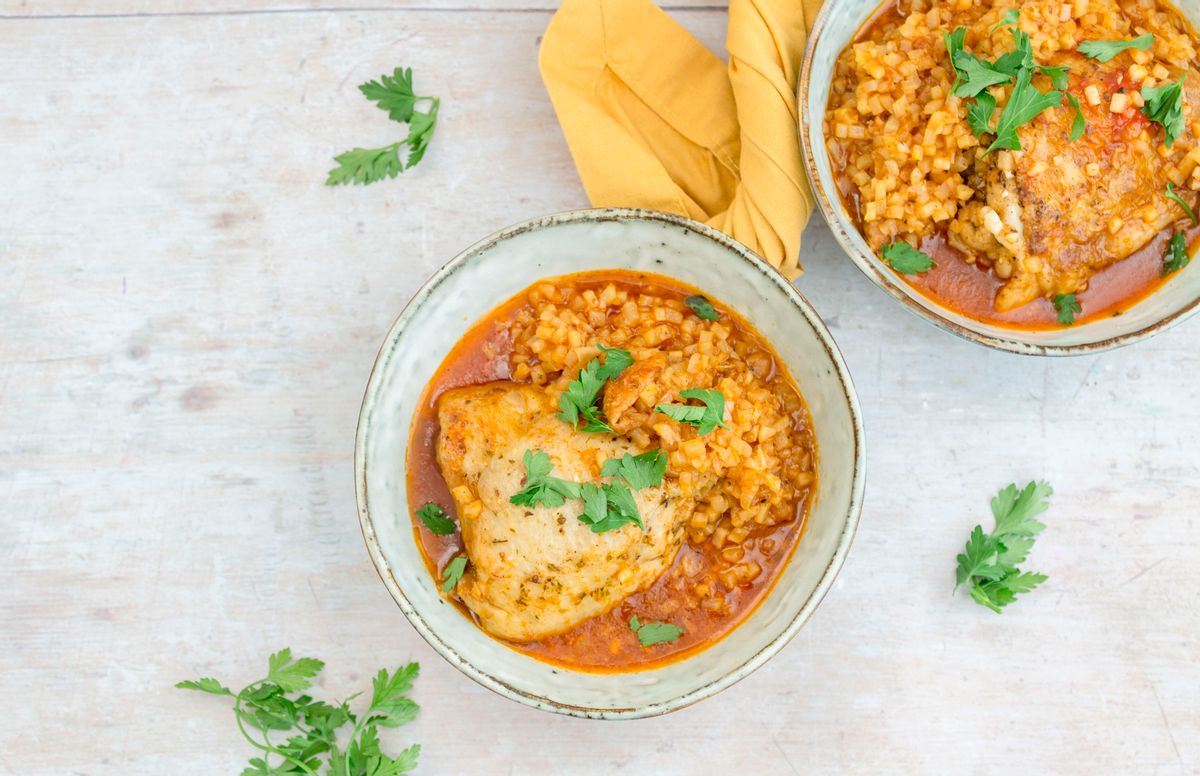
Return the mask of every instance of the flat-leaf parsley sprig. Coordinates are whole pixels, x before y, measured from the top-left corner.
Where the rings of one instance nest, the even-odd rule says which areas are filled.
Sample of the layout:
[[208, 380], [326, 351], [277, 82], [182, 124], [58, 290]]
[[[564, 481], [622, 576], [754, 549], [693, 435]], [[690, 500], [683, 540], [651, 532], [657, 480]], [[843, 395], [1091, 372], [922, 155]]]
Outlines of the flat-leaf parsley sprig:
[[[419, 672], [419, 664], [410, 663], [391, 672], [381, 669], [374, 679], [370, 703], [364, 712], [354, 713], [349, 704], [358, 694], [334, 706], [301, 693], [311, 687], [312, 680], [325, 665], [315, 658], [293, 658], [289, 647], [269, 656], [267, 677], [252, 682], [236, 693], [210, 677], [178, 682], [175, 687], [233, 698], [235, 716], [240, 733], [263, 755], [251, 759], [241, 776], [298, 776], [302, 774], [329, 776], [395, 776], [412, 771], [418, 763], [420, 744], [414, 744], [392, 758], [381, 750], [377, 728], [399, 727], [415, 719], [419, 706], [406, 696]], [[339, 729], [352, 726], [344, 748], [337, 741]], [[272, 741], [272, 733], [286, 733], [290, 736], [283, 742]]]
[[990, 503], [996, 526], [990, 534], [984, 534], [981, 524], [976, 526], [969, 537], [963, 553], [957, 556], [956, 582], [955, 589], [965, 584], [973, 600], [997, 613], [1014, 600], [1016, 595], [1031, 591], [1048, 578], [1044, 574], [1023, 572], [1016, 566], [1025, 561], [1036, 537], [1046, 526], [1034, 518], [1049, 508], [1048, 498], [1054, 492], [1047, 482], [1031, 482], [1020, 492], [1013, 483], [1001, 490]]
[[[422, 160], [433, 134], [441, 101], [437, 97], [416, 95], [413, 89], [411, 68], [396, 68], [391, 76], [382, 75], [378, 81], [370, 81], [358, 86], [363, 95], [387, 113], [392, 120], [408, 124], [409, 131], [407, 137], [384, 147], [371, 149], [355, 148], [333, 158], [339, 166], [330, 171], [325, 185], [369, 184], [385, 178], [394, 178], [402, 171], [413, 167]], [[407, 160], [402, 162], [400, 151], [403, 146], [408, 147]]]

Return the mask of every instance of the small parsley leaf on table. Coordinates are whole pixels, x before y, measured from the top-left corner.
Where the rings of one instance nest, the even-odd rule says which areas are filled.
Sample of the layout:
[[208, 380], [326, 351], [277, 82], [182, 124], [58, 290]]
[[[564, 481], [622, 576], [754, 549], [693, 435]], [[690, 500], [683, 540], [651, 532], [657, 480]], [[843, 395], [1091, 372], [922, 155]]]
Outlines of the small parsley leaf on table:
[[685, 633], [684, 629], [671, 623], [657, 622], [643, 622], [635, 615], [630, 618], [629, 627], [637, 636], [642, 647], [648, 647], [663, 643], [674, 642]]
[[634, 362], [632, 356], [628, 351], [596, 344], [605, 356], [603, 363], [596, 356], [578, 374], [576, 380], [569, 383], [559, 400], [560, 411], [556, 417], [577, 428], [581, 418], [585, 421], [583, 431], [591, 433], [616, 433], [600, 417], [600, 410], [596, 405], [600, 391], [607, 382], [617, 377]]
[[358, 87], [361, 93], [381, 109], [387, 112], [391, 120], [407, 124], [413, 117], [415, 106], [419, 100], [432, 98], [418, 97], [413, 90], [411, 68], [401, 68], [397, 67], [391, 76], [383, 74], [378, 81], [368, 81]]
[[1097, 40], [1085, 40], [1078, 45], [1076, 50], [1083, 55], [1100, 62], [1108, 62], [1120, 53], [1129, 49], [1134, 49], [1145, 51], [1151, 47], [1155, 39], [1154, 34], [1146, 34], [1134, 39], [1119, 41]]
[[[243, 776], [296, 776], [321, 772], [329, 776], [397, 776], [417, 767], [421, 746], [413, 744], [393, 758], [383, 752], [378, 739], [378, 727], [398, 727], [414, 720], [419, 706], [406, 696], [420, 667], [414, 662], [391, 673], [382, 669], [374, 679], [371, 703], [364, 713], [356, 714], [346, 701], [335, 706], [302, 693], [325, 664], [313, 658], [292, 658], [291, 649], [284, 649], [269, 657], [267, 677], [250, 683], [236, 694], [211, 677], [180, 682], [174, 686], [233, 698], [233, 710], [240, 733], [259, 753], [242, 772]], [[272, 741], [271, 731], [288, 734], [286, 741]], [[339, 744], [339, 730], [350, 725], [350, 734], [341, 736], [346, 745]]]
[[1166, 189], [1166, 196], [1180, 205], [1193, 224], [1200, 223], [1193, 209], [1175, 190], [1173, 182], [1168, 182]]
[[686, 399], [695, 399], [700, 401], [706, 406], [700, 407], [691, 405], [660, 404], [655, 406], [655, 411], [665, 415], [678, 422], [690, 424], [696, 426], [700, 436], [706, 435], [719, 426], [726, 428], [728, 427], [724, 420], [725, 398], [720, 392], [714, 389], [691, 388], [680, 391], [680, 397]]
[[441, 590], [448, 594], [455, 588], [462, 577], [465, 571], [468, 559], [465, 554], [459, 554], [452, 559], [446, 566], [443, 571]]
[[1169, 242], [1163, 265], [1162, 275], [1166, 276], [1187, 266], [1190, 260], [1186, 238], [1183, 232], [1176, 230]]
[[539, 451], [526, 450], [523, 457], [526, 476], [525, 487], [510, 498], [510, 503], [519, 506], [535, 507], [539, 505], [555, 508], [563, 505], [567, 499], [576, 499], [581, 497], [579, 484], [566, 480], [549, 476], [553, 466], [547, 453]]
[[1075, 294], [1059, 294], [1054, 296], [1052, 302], [1057, 312], [1057, 319], [1060, 324], [1067, 325], [1073, 325], [1076, 320], [1076, 315], [1081, 312], [1081, 307]]
[[1036, 537], [1046, 526], [1035, 517], [1048, 509], [1048, 497], [1054, 492], [1046, 482], [1031, 482], [1020, 492], [1013, 483], [1000, 491], [991, 503], [995, 527], [990, 534], [985, 534], [980, 524], [973, 529], [962, 553], [957, 556], [956, 588], [966, 585], [973, 600], [997, 613], [1014, 600], [1016, 595], [1029, 592], [1047, 579], [1045, 575], [1020, 571], [1016, 565], [1025, 561]]
[[423, 524], [435, 535], [444, 536], [453, 534], [456, 530], [456, 525], [448, 516], [443, 508], [436, 503], [428, 502], [418, 509], [416, 514]]
[[699, 295], [693, 295], [688, 297], [684, 300], [687, 305], [696, 315], [702, 319], [712, 321], [716, 321], [721, 318], [713, 306], [706, 297]]
[[936, 265], [932, 258], [903, 241], [897, 241], [883, 247], [882, 252], [883, 259], [896, 271], [902, 274], [911, 275], [919, 274], [927, 271]]
[[400, 141], [387, 146], [371, 149], [355, 148], [333, 158], [339, 165], [329, 172], [326, 185], [360, 184], [365, 185], [387, 178], [395, 178], [404, 167], [399, 155]]
[[1140, 94], [1144, 102], [1142, 113], [1151, 120], [1163, 126], [1165, 135], [1165, 146], [1171, 148], [1175, 140], [1183, 133], [1185, 126], [1182, 110], [1183, 84], [1186, 79], [1186, 73], [1176, 82], [1171, 82], [1155, 87], [1142, 86]]

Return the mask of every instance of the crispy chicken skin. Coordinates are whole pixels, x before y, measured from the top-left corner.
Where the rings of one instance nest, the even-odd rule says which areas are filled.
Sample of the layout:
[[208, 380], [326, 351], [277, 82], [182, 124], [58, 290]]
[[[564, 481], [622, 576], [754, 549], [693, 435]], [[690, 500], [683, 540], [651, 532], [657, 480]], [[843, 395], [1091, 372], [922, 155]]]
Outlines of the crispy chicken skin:
[[[1004, 282], [993, 304], [999, 312], [1013, 310], [1038, 298], [1084, 291], [1091, 275], [1131, 254], [1184, 214], [1181, 207], [1164, 196], [1170, 170], [1156, 150], [1163, 132], [1132, 105], [1121, 113], [1109, 109], [1118, 92], [1131, 101], [1138, 87], [1126, 83], [1128, 63], [1121, 57], [1104, 64], [1069, 51], [1052, 57], [1051, 64], [1070, 66], [1070, 92], [1078, 97], [1088, 126], [1080, 141], [1069, 141], [1075, 111], [1069, 107], [1047, 110], [1017, 132], [1024, 150], [994, 152], [977, 159], [971, 183], [982, 195], [961, 209], [948, 234], [951, 245], [992, 266]], [[1185, 103], [1200, 104], [1200, 74], [1189, 71], [1184, 94]], [[1084, 91], [1094, 84], [1100, 92], [1100, 105], [1090, 106]], [[1190, 125], [1176, 142], [1194, 143]], [[1043, 76], [1034, 82], [1043, 91], [1052, 87]], [[1182, 189], [1184, 198], [1194, 205], [1196, 193]], [[1168, 80], [1177, 80], [1183, 71], [1173, 71]]]
[[578, 520], [583, 504], [569, 500], [560, 508], [514, 506], [509, 499], [524, 486], [524, 453], [528, 450], [547, 452], [554, 466], [551, 476], [579, 482], [600, 482], [600, 468], [605, 460], [638, 451], [628, 442], [611, 436], [579, 433], [555, 417], [556, 407], [542, 389], [510, 382], [449, 390], [439, 398], [437, 406], [440, 430], [436, 445], [437, 461], [454, 499], [469, 564], [456, 590], [487, 632], [509, 640], [525, 642], [559, 634], [592, 617], [604, 614], [630, 595], [650, 586], [671, 564], [683, 539], [683, 528], [675, 525], [675, 502], [660, 486], [634, 491], [646, 531], [632, 525], [598, 534]]

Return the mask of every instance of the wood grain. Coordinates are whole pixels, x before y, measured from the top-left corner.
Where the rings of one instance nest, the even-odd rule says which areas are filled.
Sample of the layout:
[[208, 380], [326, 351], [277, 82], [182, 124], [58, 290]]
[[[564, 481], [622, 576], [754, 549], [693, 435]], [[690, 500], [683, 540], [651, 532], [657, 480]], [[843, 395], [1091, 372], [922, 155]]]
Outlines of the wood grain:
[[[1196, 773], [1200, 768], [1200, 359], [1193, 322], [1123, 352], [1052, 362], [990, 352], [947, 336], [904, 312], [853, 269], [819, 222], [807, 229], [802, 288], [842, 345], [862, 398], [870, 443], [867, 511], [848, 565], [811, 625], [768, 666], [719, 697], [665, 718], [609, 725], [555, 717], [512, 704], [477, 687], [437, 657], [406, 623], [371, 570], [358, 532], [351, 475], [354, 423], [370, 365], [387, 326], [422, 281], [457, 250], [511, 221], [587, 204], [536, 70], [536, 47], [549, 11], [436, 10], [225, 13], [305, 4], [61, 2], [3, 4], [0, 34], [0, 368], [0, 574], [0, 682], [9, 712], [0, 732], [0, 774], [236, 774], [249, 753], [221, 702], [171, 689], [177, 679], [210, 674], [236, 683], [256, 676], [268, 652], [286, 644], [329, 661], [320, 690], [335, 698], [362, 689], [377, 666], [419, 659], [421, 718], [393, 739], [423, 743], [421, 774]], [[1058, 491], [1030, 565], [1051, 580], [1000, 618], [950, 593], [954, 555], [1000, 485], [1046, 477]], [[329, 190], [321, 184], [334, 152], [391, 139], [396, 128], [356, 93], [356, 84], [398, 64], [413, 64], [420, 89], [444, 96], [442, 122], [425, 163], [398, 180], [366, 188]], [[725, 20], [720, 10], [690, 10], [676, 16], [718, 50]]]

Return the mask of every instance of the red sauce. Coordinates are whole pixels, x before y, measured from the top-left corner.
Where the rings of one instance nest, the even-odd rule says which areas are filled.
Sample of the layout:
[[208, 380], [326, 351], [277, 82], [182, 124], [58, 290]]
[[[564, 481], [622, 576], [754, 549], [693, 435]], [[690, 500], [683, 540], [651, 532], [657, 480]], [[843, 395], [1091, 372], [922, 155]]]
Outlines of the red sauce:
[[[816, 487], [810, 486], [796, 506], [796, 519], [757, 536], [745, 558], [756, 560], [764, 570], [753, 581], [723, 593], [729, 607], [725, 614], [690, 605], [689, 576], [671, 573], [689, 562], [700, 569], [690, 579], [701, 577], [718, 564], [717, 552], [707, 544], [698, 548], [685, 541], [671, 567], [650, 588], [631, 596], [608, 613], [589, 620], [560, 635], [529, 643], [501, 642], [542, 661], [594, 672], [642, 670], [682, 659], [711, 645], [735, 628], [765, 598], [799, 540]], [[510, 379], [507, 325], [525, 304], [525, 291], [486, 314], [452, 349], [425, 390], [412, 424], [406, 464], [408, 499], [413, 508], [431, 501], [441, 505], [456, 520], [454, 504], [436, 461], [435, 448], [439, 428], [435, 402], [447, 389]], [[657, 275], [619, 271], [590, 272], [540, 282], [570, 282], [574, 286], [600, 289], [610, 282], [626, 289], [681, 299], [699, 292], [691, 286]], [[460, 534], [436, 536], [414, 517], [414, 533], [433, 583], [446, 563], [463, 549]], [[776, 359], [768, 384], [783, 380], [795, 393], [801, 407], [796, 417], [809, 441], [813, 439], [806, 409], [798, 391], [770, 347], [744, 319], [719, 304], [739, 332], [757, 339], [762, 348]], [[684, 628], [685, 634], [674, 642], [643, 649], [627, 623], [635, 614], [644, 621], [668, 621]], [[456, 600], [452, 601], [466, 617], [474, 619], [469, 610]]]

